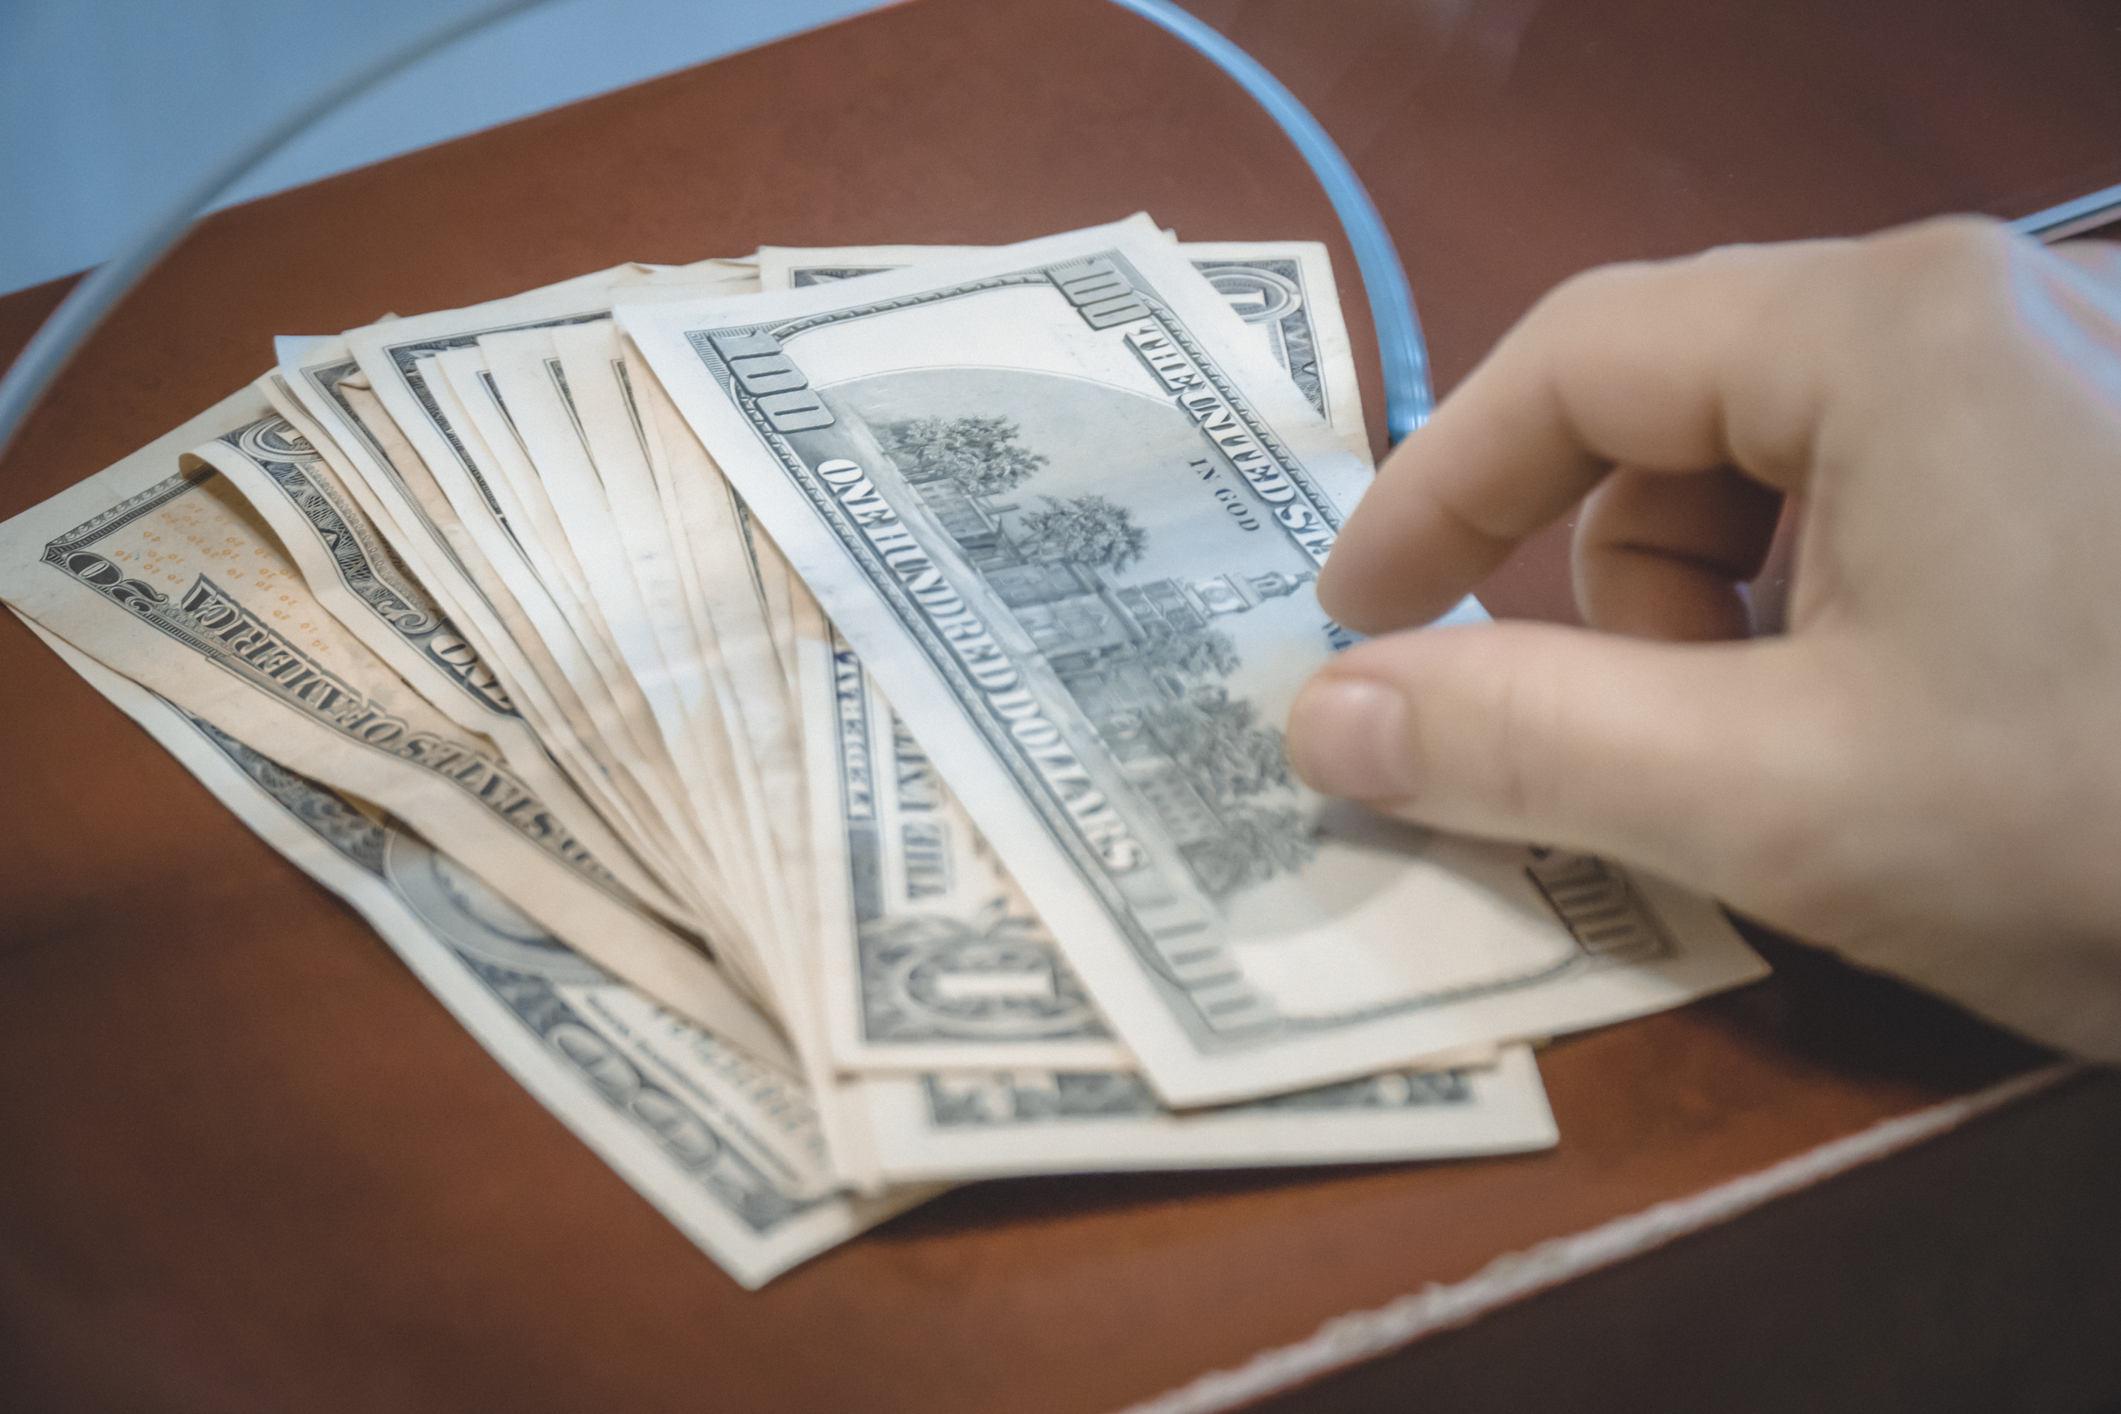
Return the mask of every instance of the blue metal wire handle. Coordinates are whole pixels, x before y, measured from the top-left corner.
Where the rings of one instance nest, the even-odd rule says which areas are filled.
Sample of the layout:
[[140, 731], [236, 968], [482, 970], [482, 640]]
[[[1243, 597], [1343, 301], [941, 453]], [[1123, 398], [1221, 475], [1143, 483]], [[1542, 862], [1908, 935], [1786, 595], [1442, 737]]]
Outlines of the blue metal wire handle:
[[2010, 228], [2050, 244], [2121, 219], [2121, 185], [2115, 185], [2008, 222]]
[[1301, 102], [1274, 76], [1233, 41], [1168, 0], [1112, 0], [1185, 41], [1225, 71], [1273, 116], [1308, 162], [1335, 209], [1352, 246], [1369, 301], [1382, 356], [1389, 440], [1396, 444], [1427, 421], [1433, 407], [1427, 352], [1405, 271], [1390, 236], [1365, 187], [1335, 143]]
[[[95, 327], [216, 201], [265, 160], [356, 97], [459, 39], [538, 6], [546, 0], [495, 0], [350, 73], [230, 155], [82, 280], [42, 325], [0, 382], [0, 453], [15, 439], [15, 430]], [[1167, 0], [1113, 0], [1192, 45], [1240, 83], [1279, 122], [1325, 188], [1354, 249], [1385, 361], [1385, 424], [1396, 442], [1430, 418], [1430, 361], [1398, 254], [1360, 179], [1311, 113], [1248, 53]]]
[[119, 250], [80, 281], [38, 330], [0, 382], [0, 454], [4, 452], [41, 395], [118, 301], [179, 242], [199, 216], [269, 157], [349, 101], [445, 47], [504, 18], [535, 8], [547, 0], [493, 0], [362, 66], [298, 106], [226, 158], [179, 198], [134, 232]]
[[[232, 154], [182, 197], [161, 212], [80, 283], [38, 330], [0, 383], [0, 453], [5, 449], [42, 394], [108, 312], [181, 238], [203, 211], [273, 154], [349, 101], [439, 50], [504, 18], [535, 8], [547, 0], [496, 0], [457, 19], [349, 74]], [[1349, 237], [1370, 302], [1382, 352], [1389, 436], [1396, 443], [1426, 420], [1432, 407], [1426, 351], [1405, 274], [1385, 226], [1351, 166], [1316, 120], [1278, 80], [1234, 43], [1167, 0], [1113, 0], [1190, 44], [1236, 80], [1278, 121], [1318, 176]]]
[[[271, 155], [349, 101], [420, 60], [502, 19], [536, 8], [547, 0], [495, 0], [356, 71], [298, 108], [219, 165], [181, 199], [164, 210], [78, 285], [38, 331], [0, 382], [0, 453], [47, 387], [119, 299], [178, 242], [199, 214]], [[1373, 313], [1385, 378], [1388, 434], [1395, 444], [1424, 423], [1434, 407], [1426, 348], [1404, 269], [1376, 208], [1346, 158], [1299, 100], [1243, 49], [1169, 0], [1112, 0], [1192, 46], [1231, 76], [1275, 118], [1317, 175], [1350, 239]], [[2051, 242], [2121, 216], [2121, 187], [2114, 187], [2012, 222], [2012, 227]]]

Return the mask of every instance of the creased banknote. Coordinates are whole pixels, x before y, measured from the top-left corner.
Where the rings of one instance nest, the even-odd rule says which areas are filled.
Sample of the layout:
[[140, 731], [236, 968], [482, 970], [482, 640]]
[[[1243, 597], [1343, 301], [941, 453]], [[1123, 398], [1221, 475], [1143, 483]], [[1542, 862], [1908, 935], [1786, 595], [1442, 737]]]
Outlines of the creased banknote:
[[[616, 645], [595, 627], [601, 606], [585, 602], [578, 583], [556, 583], [537, 552], [566, 543], [562, 535], [535, 536], [539, 526], [511, 516], [510, 481], [493, 473], [513, 448], [516, 432], [505, 424], [490, 446], [456, 411], [450, 382], [432, 376], [443, 356], [476, 345], [480, 334], [602, 317], [611, 287], [683, 278], [690, 288], [735, 276], [749, 285], [753, 272], [709, 260], [682, 269], [625, 265], [473, 308], [384, 323], [404, 326], [393, 353], [362, 367], [348, 338], [280, 341], [284, 386], [325, 434], [348, 482], [397, 551], [488, 660], [561, 765], [662, 881], [675, 889], [691, 889], [683, 911], [720, 913], [729, 897], [699, 884], [717, 872], [684, 838], [687, 819], [636, 680], [622, 669]], [[727, 915], [703, 920], [717, 931], [730, 931]]]
[[766, 525], [1008, 866], [1098, 1005], [1166, 1102], [1208, 1104], [1383, 1071], [1441, 1050], [1613, 1021], [1760, 975], [1761, 966], [1709, 902], [1594, 860], [1437, 837], [1309, 797], [1288, 776], [1278, 729], [1296, 687], [1350, 636], [1319, 611], [1311, 584], [1369, 474], [1183, 255], [1126, 226], [738, 302], [618, 303], [618, 315], [723, 470]]
[[154, 737], [260, 837], [362, 914], [450, 1012], [520, 1084], [737, 1281], [750, 1289], [938, 1191], [933, 1185], [901, 1188], [878, 1198], [834, 1196], [812, 1104], [800, 1085], [620, 981], [542, 929], [395, 818], [273, 762], [227, 733], [112, 672], [31, 623], [49, 646]]
[[635, 896], [657, 908], [677, 909], [554, 763], [516, 708], [499, 677], [391, 549], [375, 524], [316, 448], [317, 432], [278, 413], [262, 387], [253, 405], [257, 418], [188, 452], [224, 473], [275, 533], [322, 606], [439, 710], [459, 725], [493, 741], [513, 769]]
[[[314, 443], [399, 556], [493, 669], [528, 724], [582, 792], [662, 882], [672, 879], [677, 866], [651, 827], [653, 806], [599, 736], [588, 706], [553, 663], [553, 650], [537, 639], [531, 619], [452, 511], [437, 482], [380, 402], [341, 338], [284, 338], [279, 341], [282, 379], [267, 389], [277, 400], [291, 395], [299, 406], [275, 405], [294, 422], [307, 418], [320, 439]], [[670, 916], [689, 917], [693, 902], [677, 903], [666, 887], [660, 907]]]
[[570, 832], [487, 739], [471, 734], [431, 705], [323, 608], [266, 524], [212, 463], [184, 456], [188, 449], [260, 424], [259, 396], [248, 388], [135, 454], [0, 526], [0, 598], [81, 651], [298, 771], [385, 806], [430, 838], [446, 841], [454, 857], [556, 935], [737, 1044], [779, 1066], [795, 1065], [778, 1033], [727, 981], [710, 958], [644, 913], [595, 854]]
[[[463, 570], [457, 594], [499, 606], [500, 629], [555, 701], [581, 704], [570, 727], [622, 803], [619, 818], [674, 892], [709, 924], [721, 957], [794, 1033], [831, 1142], [837, 1131], [824, 1047], [801, 1044], [816, 1018], [793, 954], [812, 933], [796, 717], [785, 697], [789, 678], [766, 629], [774, 599], [788, 597], [784, 568], [744, 564], [752, 547], [731, 516], [714, 517], [714, 494], [664, 496], [667, 464], [685, 464], [692, 433], [680, 419], [660, 419], [652, 392], [631, 387], [607, 312], [612, 289], [657, 288], [661, 275], [748, 289], [754, 275], [709, 263], [666, 272], [615, 272], [479, 306], [381, 322], [346, 335], [345, 348], [377, 404], [364, 420], [398, 429], [406, 447], [369, 471], [375, 495], [395, 505], [398, 523], [432, 527], [426, 542], [452, 545]], [[691, 565], [700, 597], [675, 605], [651, 579], [667, 557], [648, 540], [664, 541], [670, 561]], [[717, 660], [749, 670], [763, 647], [775, 671], [748, 676], [714, 693], [711, 673], [687, 674], [710, 645]], [[337, 368], [304, 364], [300, 375], [320, 393]], [[747, 621], [734, 599], [755, 591], [757, 607]], [[683, 627], [699, 638], [689, 651], [671, 635]], [[664, 611], [692, 616], [682, 626]]]
[[863, 1077], [858, 1083], [878, 1179], [889, 1184], [945, 1176], [964, 1179], [1039, 1173], [1394, 1161], [1526, 1151], [1553, 1146], [1558, 1137], [1529, 1046], [1503, 1046], [1493, 1066], [1375, 1075], [1223, 1107], [1174, 1112], [1161, 1103], [1139, 1075], [1128, 1071], [1016, 1070]]

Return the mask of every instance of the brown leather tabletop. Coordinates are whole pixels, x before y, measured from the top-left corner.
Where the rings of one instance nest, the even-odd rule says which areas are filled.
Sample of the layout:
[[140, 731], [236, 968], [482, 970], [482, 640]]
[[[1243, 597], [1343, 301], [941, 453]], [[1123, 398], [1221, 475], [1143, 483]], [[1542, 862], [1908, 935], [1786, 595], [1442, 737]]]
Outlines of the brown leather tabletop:
[[[1761, 934], [1774, 979], [1685, 1009], [1557, 1043], [1541, 1059], [1563, 1138], [1555, 1151], [1509, 1159], [1351, 1169], [1025, 1180], [964, 1188], [746, 1294], [506, 1077], [351, 912], [275, 855], [10, 618], [0, 623], [0, 1407], [25, 1410], [1010, 1411], [1091, 1414], [1143, 1400], [1524, 1249], [1692, 1194], [2044, 1065], [2050, 1058], [1939, 1003]], [[1375, 346], [1346, 243], [1299, 157], [1252, 101], [1191, 50], [1102, 0], [923, 0], [227, 211], [208, 220], [91, 341], [0, 466], [0, 515], [12, 515], [122, 456], [265, 369], [272, 339], [491, 298], [624, 260], [683, 261], [776, 243], [1003, 242], [1147, 211], [1189, 239], [1320, 238], [1334, 247], [1373, 422], [1383, 432]], [[1396, 235], [1446, 390], [1548, 284], [1584, 266], [1726, 242], [1861, 231], [1952, 208], [2016, 215], [2121, 180], [2121, 13], [2105, 0], [1274, 0], [1199, 0], [1196, 9], [1276, 69], [1346, 147]], [[2092, 1410], [2121, 1396], [2121, 1082], [2088, 1074], [1875, 1164], [1275, 1399], [1274, 1409]], [[1497, 613], [1568, 617], [1560, 541], [1543, 536], [1483, 593]], [[57, 284], [0, 299], [0, 345], [10, 356], [63, 291]]]

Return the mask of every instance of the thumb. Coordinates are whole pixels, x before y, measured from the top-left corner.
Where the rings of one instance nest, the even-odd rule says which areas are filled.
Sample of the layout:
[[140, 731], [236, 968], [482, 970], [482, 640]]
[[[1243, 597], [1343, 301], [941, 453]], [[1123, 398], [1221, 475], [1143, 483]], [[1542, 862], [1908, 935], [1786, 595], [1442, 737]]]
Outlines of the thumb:
[[1799, 824], [1792, 807], [1817, 806], [1834, 775], [1832, 764], [1791, 738], [1794, 664], [1786, 640], [1705, 644], [1656, 643], [1543, 624], [1511, 623], [1413, 630], [1374, 639], [1336, 657], [1298, 693], [1286, 737], [1291, 765], [1312, 786], [1427, 825], [1480, 836], [1530, 841], [1616, 857], [1725, 897], [1751, 892], [1752, 874], [1780, 854], [1774, 831]]

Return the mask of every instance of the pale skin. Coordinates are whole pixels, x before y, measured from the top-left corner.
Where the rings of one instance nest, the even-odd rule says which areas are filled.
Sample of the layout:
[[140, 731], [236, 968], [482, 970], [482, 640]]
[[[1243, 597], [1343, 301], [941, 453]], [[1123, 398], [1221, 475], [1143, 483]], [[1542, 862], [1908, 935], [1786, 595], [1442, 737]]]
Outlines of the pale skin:
[[[1318, 583], [1328, 613], [1375, 638], [1335, 658], [1297, 697], [1287, 736], [1292, 764], [1311, 785], [1432, 826], [1603, 853], [1692, 885], [1763, 921], [1934, 990], [2044, 1041], [2102, 1059], [2121, 1060], [2121, 247], [2085, 242], [2049, 249], [1970, 217], [1855, 240], [1739, 248], [1580, 275], [1546, 296], [1391, 458], [1346, 526]], [[1401, 633], [1440, 614], [1505, 560], [1523, 538], [1580, 505], [1573, 569], [1584, 629], [1518, 622]], [[1796, 566], [1785, 633], [1750, 639], [1744, 583], [1759, 572], [1784, 496], [1800, 498]]]

